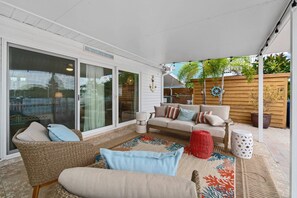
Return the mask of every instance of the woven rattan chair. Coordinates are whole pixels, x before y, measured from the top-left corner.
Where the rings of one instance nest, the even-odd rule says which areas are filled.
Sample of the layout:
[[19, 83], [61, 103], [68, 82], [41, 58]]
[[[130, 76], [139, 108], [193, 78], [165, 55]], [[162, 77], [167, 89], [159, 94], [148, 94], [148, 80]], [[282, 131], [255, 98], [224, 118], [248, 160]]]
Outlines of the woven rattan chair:
[[26, 129], [20, 129], [14, 136], [12, 140], [17, 147], [21, 155], [29, 178], [29, 182], [33, 188], [33, 198], [38, 197], [40, 187], [56, 182], [61, 172], [66, 168], [79, 167], [87, 166], [94, 163], [95, 161], [96, 148], [92, 144], [82, 141], [82, 136], [81, 132], [77, 130], [73, 130], [79, 137], [81, 141], [79, 142], [56, 142], [34, 141], [23, 141], [18, 139], [17, 135], [23, 132]]

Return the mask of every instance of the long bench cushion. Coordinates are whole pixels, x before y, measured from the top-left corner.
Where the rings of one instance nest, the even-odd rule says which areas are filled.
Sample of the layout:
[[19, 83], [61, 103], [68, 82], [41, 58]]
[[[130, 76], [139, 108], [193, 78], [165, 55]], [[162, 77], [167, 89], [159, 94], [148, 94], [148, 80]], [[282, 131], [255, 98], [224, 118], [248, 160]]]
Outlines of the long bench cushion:
[[224, 120], [230, 119], [229, 118], [230, 106], [226, 106], [220, 105], [222, 106], [216, 105], [201, 105], [201, 112], [212, 111], [213, 116], [214, 115], [217, 115], [218, 116]]
[[148, 122], [149, 125], [153, 125], [163, 127], [167, 127], [167, 124], [173, 120], [170, 118], [158, 117], [154, 117], [156, 118], [149, 119]]
[[197, 198], [197, 193], [195, 188], [195, 184], [191, 181], [183, 178], [173, 176], [169, 176], [154, 174], [137, 173], [133, 172], [114, 170], [94, 168], [84, 167], [79, 167], [75, 168], [65, 169], [60, 175], [58, 181], [67, 191], [80, 197], [105, 198], [105, 197], [122, 198], [161, 198], [165, 197], [178, 198], [182, 197], [193, 198]]
[[193, 127], [193, 131], [196, 130], [204, 130], [210, 132], [211, 135], [215, 137], [219, 137], [223, 138], [225, 134], [225, 130], [224, 127], [218, 127], [212, 126], [208, 124], [204, 124], [200, 123], [201, 124], [198, 124], [194, 126]]
[[187, 132], [192, 132], [193, 126], [196, 124], [192, 121], [184, 121], [178, 120], [174, 120], [170, 122], [169, 122], [167, 127], [170, 129], [174, 129]]

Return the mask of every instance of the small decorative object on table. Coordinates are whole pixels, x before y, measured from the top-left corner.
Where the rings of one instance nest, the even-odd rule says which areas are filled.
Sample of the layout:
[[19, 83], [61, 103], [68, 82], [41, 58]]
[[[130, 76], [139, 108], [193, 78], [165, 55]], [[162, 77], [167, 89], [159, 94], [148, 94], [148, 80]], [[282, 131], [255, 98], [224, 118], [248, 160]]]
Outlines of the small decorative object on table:
[[253, 149], [253, 137], [251, 132], [243, 130], [238, 129], [234, 129], [232, 132], [231, 139], [231, 149], [233, 154], [238, 157], [246, 159], [250, 159], [252, 157]]
[[146, 133], [146, 127], [147, 113], [145, 112], [136, 112], [136, 132], [139, 133]]
[[213, 146], [214, 148], [213, 141], [213, 140], [209, 132], [207, 131], [200, 130], [196, 131], [193, 131], [191, 135], [190, 144], [191, 153], [195, 156], [199, 158], [206, 159], [210, 157], [213, 152]]

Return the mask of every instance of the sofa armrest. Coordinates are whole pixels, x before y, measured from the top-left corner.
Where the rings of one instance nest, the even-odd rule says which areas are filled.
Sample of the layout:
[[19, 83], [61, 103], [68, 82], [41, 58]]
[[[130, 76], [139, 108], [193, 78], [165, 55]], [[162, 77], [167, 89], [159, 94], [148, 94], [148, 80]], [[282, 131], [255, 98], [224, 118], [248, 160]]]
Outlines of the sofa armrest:
[[230, 118], [224, 121], [225, 123], [225, 134], [224, 139], [225, 151], [228, 151], [228, 148], [230, 136], [230, 125], [234, 123], [233, 122]]
[[228, 119], [224, 121], [225, 123], [225, 124], [229, 125], [233, 124], [233, 120], [229, 118], [230, 119]]
[[153, 118], [153, 117], [155, 114], [155, 112], [150, 112], [150, 116], [149, 119]]
[[195, 183], [196, 187], [196, 191], [197, 191], [198, 198], [201, 198], [200, 185], [199, 174], [197, 170], [195, 170], [192, 172], [192, 176], [191, 181]]

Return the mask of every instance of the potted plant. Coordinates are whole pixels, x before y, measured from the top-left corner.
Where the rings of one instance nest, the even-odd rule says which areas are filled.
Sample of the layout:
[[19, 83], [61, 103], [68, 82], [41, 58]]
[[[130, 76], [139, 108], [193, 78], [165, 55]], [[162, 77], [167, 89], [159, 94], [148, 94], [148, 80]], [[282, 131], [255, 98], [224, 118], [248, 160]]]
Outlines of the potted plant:
[[[270, 108], [272, 104], [278, 100], [281, 100], [283, 97], [283, 90], [279, 88], [274, 87], [269, 85], [265, 85], [263, 91], [263, 112], [264, 110], [263, 117], [263, 128], [267, 129], [270, 125], [271, 119], [271, 113], [269, 113]], [[252, 90], [250, 100], [250, 102], [253, 106], [255, 110], [258, 110], [258, 92]], [[258, 127], [258, 112], [252, 112], [251, 115], [251, 120], [252, 124], [254, 127]]]

